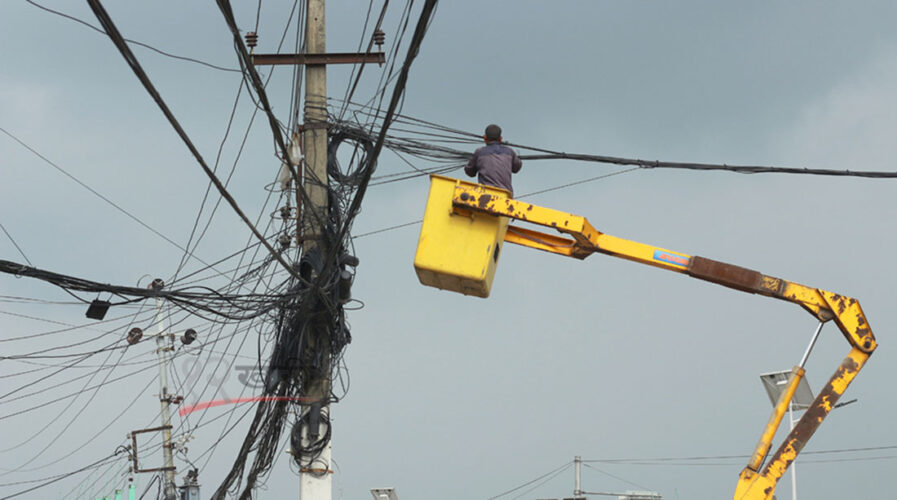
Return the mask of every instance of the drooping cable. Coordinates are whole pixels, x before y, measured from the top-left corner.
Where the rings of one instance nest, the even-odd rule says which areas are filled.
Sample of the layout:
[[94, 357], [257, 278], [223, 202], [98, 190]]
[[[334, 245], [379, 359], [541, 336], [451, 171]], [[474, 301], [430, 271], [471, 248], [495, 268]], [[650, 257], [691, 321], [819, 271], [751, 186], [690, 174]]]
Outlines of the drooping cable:
[[99, 0], [87, 0], [101, 24], [124, 57], [126, 61], [159, 107], [207, 175], [212, 181], [222, 196], [226, 199], [233, 209], [277, 261], [291, 274], [298, 279], [298, 274], [265, 239], [258, 231], [209, 167], [168, 107], [129, 48]]

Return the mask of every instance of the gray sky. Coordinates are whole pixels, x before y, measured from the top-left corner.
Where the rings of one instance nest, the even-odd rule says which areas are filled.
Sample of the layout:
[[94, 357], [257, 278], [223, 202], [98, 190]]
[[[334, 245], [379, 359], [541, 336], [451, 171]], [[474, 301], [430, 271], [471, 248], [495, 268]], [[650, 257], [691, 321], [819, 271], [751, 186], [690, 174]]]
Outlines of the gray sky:
[[[355, 239], [360, 265], [352, 293], [365, 307], [349, 314], [354, 339], [345, 356], [352, 382], [346, 398], [334, 406], [334, 498], [367, 498], [370, 487], [395, 486], [403, 499], [490, 498], [551, 471], [580, 455], [585, 459], [730, 456], [750, 454], [771, 409], [757, 375], [796, 365], [816, 324], [801, 308], [599, 255], [580, 262], [511, 245], [505, 248], [490, 299], [483, 300], [422, 287], [412, 267], [419, 228], [414, 226]], [[409, 79], [403, 114], [477, 133], [489, 122], [501, 123], [507, 141], [557, 150], [667, 160], [894, 171], [897, 117], [897, 7], [891, 2], [476, 2], [442, 1]], [[645, 170], [533, 196], [533, 203], [586, 216], [601, 231], [687, 253], [710, 257], [858, 298], [881, 345], [845, 396], [860, 402], [832, 412], [804, 452], [896, 445], [893, 348], [894, 216], [894, 180]], [[106, 36], [23, 2], [0, 3], [0, 45], [6, 48], [0, 79], [0, 126], [179, 245], [187, 241], [208, 180]], [[36, 267], [109, 283], [129, 285], [175, 272], [182, 252], [111, 207], [8, 137], [0, 133], [0, 221]], [[150, 368], [100, 390], [0, 421], [0, 496], [40, 483], [10, 484], [64, 474], [109, 455], [131, 430], [151, 426], [157, 410], [155, 370]], [[214, 161], [240, 81], [239, 75], [168, 58], [136, 46], [137, 57], [207, 161]], [[125, 37], [221, 66], [237, 67], [229, 33], [214, 2], [163, 2], [128, 5], [108, 2], [107, 9]], [[746, 458], [642, 465], [595, 463], [583, 472], [584, 490], [656, 489], [669, 499], [716, 499], [731, 496]], [[0, 340], [62, 328], [47, 320], [96, 328], [3, 343], [3, 352], [21, 354], [91, 339], [110, 329], [83, 319], [84, 306], [17, 302], [9, 296], [69, 302], [71, 298], [46, 283], [0, 275]], [[897, 448], [869, 452], [802, 455], [798, 462], [799, 494], [805, 498], [885, 498]], [[278, 173], [267, 124], [257, 119], [230, 184], [233, 195], [251, 218], [274, 211], [264, 188]], [[421, 218], [428, 184], [422, 177], [371, 188], [353, 232], [357, 235]], [[34, 397], [2, 403], [1, 417], [102, 381], [109, 369], [56, 388], [52, 386], [95, 371], [87, 365], [39, 381], [55, 369], [0, 379], [0, 393], [42, 391]], [[596, 163], [527, 161], [514, 183], [520, 195], [620, 170]], [[208, 262], [245, 247], [250, 233], [228, 207], [221, 205], [196, 254]], [[332, 1], [328, 9], [328, 50], [355, 51], [368, 3]], [[110, 493], [124, 461], [94, 473], [74, 476], [23, 498]], [[836, 327], [829, 323], [807, 367], [810, 386], [819, 389], [849, 349]], [[220, 443], [199, 476], [207, 498], [222, 479], [245, 433], [245, 421]], [[219, 438], [229, 411], [239, 417], [246, 407], [209, 412], [187, 446], [192, 461]], [[260, 49], [273, 50], [293, 2], [264, 1], [261, 8]], [[221, 356], [250, 364], [257, 351], [252, 331], [198, 353], [203, 363], [216, 363]], [[269, 476], [261, 499], [297, 496], [297, 479], [284, 456]], [[220, 168], [230, 170], [253, 108], [243, 94]], [[574, 472], [570, 469], [521, 498], [570, 497]], [[290, 71], [280, 69], [268, 87], [276, 113], [287, 121]], [[138, 344], [127, 353], [111, 378], [152, 366], [150, 344]], [[86, 3], [46, 2], [48, 6], [97, 24]], [[235, 373], [220, 370], [213, 381], [232, 397], [242, 390]], [[349, 68], [329, 69], [330, 95], [344, 95]], [[241, 30], [254, 26], [256, 2], [241, 2], [235, 8]], [[403, 4], [392, 5], [384, 25], [390, 50]], [[369, 68], [355, 96], [370, 98], [381, 72]], [[408, 170], [394, 155], [382, 157], [377, 175]], [[0, 259], [24, 260], [5, 234], [0, 234]], [[1, 360], [0, 376], [37, 368], [21, 361]], [[187, 353], [175, 361], [175, 379], [192, 385], [183, 372]], [[206, 334], [212, 326], [194, 318], [184, 323]], [[789, 498], [789, 478], [780, 482], [778, 498]], [[93, 357], [85, 365], [112, 364], [113, 359]], [[137, 312], [113, 308], [110, 318]]]

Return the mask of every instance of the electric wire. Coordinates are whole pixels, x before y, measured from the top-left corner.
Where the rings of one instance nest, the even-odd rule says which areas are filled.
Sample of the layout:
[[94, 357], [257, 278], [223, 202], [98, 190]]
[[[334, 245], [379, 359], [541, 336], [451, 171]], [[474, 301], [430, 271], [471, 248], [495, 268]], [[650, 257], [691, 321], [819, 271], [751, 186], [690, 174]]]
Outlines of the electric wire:
[[604, 475], [618, 480], [630, 485], [638, 488], [642, 490], [650, 490], [650, 488], [641, 485], [633, 482], [621, 477], [610, 473], [593, 466], [587, 463], [583, 463], [584, 466], [595, 471]]
[[573, 463], [569, 461], [556, 468], [520, 485], [488, 498], [487, 500], [494, 500], [508, 495], [524, 488], [540, 481], [548, 477], [561, 472], [569, 468]]
[[68, 477], [72, 476], [90, 469], [105, 465], [107, 461], [117, 459], [117, 453], [114, 454], [99, 460], [79, 469], [66, 473], [48, 477], [46, 481], [41, 484], [15, 493], [4, 497], [1, 500], [17, 497], [45, 487], [57, 482]]
[[4, 226], [0, 222], [0, 228], [12, 243], [29, 265], [33, 265], [30, 260], [15, 240], [10, 234]]
[[569, 467], [565, 468], [556, 472], [550, 476], [535, 484], [526, 490], [515, 496], [511, 499], [514, 500], [521, 498], [552, 480], [563, 472], [565, 472]]
[[[557, 190], [564, 189], [586, 183], [604, 179], [615, 176], [632, 172], [638, 170], [638, 168], [630, 168], [594, 177], [592, 177], [578, 181], [523, 194], [515, 199], [521, 199]], [[424, 219], [417, 220], [408, 222], [371, 231], [352, 236], [356, 239], [410, 226], [421, 224]]]
[[[709, 456], [660, 457], [646, 458], [627, 458], [597, 459], [583, 460], [584, 464], [591, 463], [614, 464], [627, 465], [631, 464], [636, 465], [661, 465], [672, 462], [697, 462], [713, 460], [742, 460], [751, 458], [751, 455], [711, 455]], [[845, 448], [810, 451], [802, 451], [800, 456], [851, 453], [889, 450], [893, 450], [897, 449], [897, 444], [891, 445]]]
[[[0, 132], [2, 132], [61, 173], [75, 182], [123, 214], [154, 234], [180, 250], [186, 252], [187, 250], [173, 240], [149, 225], [108, 198], [83, 182], [24, 142], [7, 130], [0, 126]], [[208, 264], [198, 257], [190, 253], [191, 257], [208, 266]]]
[[[130, 44], [138, 45], [145, 48], [167, 57], [184, 61], [196, 63], [216, 70], [228, 72], [240, 72], [240, 70], [232, 68], [228, 68], [216, 65], [190, 57], [182, 56], [163, 51], [148, 44], [130, 39], [123, 39]], [[76, 22], [85, 26], [101, 34], [107, 34], [103, 30], [85, 21], [70, 15], [54, 10], [30, 0], [26, 0], [26, 2], [42, 10]]]
[[226, 199], [233, 209], [278, 262], [291, 274], [295, 274], [294, 270], [264, 238], [252, 224], [220, 181], [207, 165], [205, 161], [149, 79], [147, 75], [131, 51], [99, 0], [88, 0], [89, 4], [103, 27], [136, 75], [195, 158], [222, 196]]
[[[239, 148], [234, 160], [231, 170], [225, 182], [225, 188], [229, 185], [231, 179], [236, 169], [237, 164], [241, 157], [252, 127], [254, 123], [260, 108], [256, 106], [251, 116]], [[217, 171], [218, 166], [225, 142], [229, 133], [239, 99], [240, 93], [238, 93], [228, 123], [224, 138], [221, 142], [215, 162], [214, 171]], [[205, 225], [194, 245], [194, 251], [207, 232], [211, 224], [213, 218], [221, 202], [222, 197], [219, 196]], [[276, 51], [279, 53], [288, 33], [290, 21], [296, 8], [298, 1], [294, 3]], [[192, 231], [190, 238], [191, 240], [206, 200], [212, 184], [211, 181], [207, 186], [201, 207]], [[261, 1], [259, 1], [257, 12], [255, 32], [258, 32], [258, 25], [261, 7]], [[274, 73], [273, 66], [264, 84], [266, 88]], [[245, 84], [248, 89], [248, 83], [245, 78], [241, 80], [241, 92]], [[185, 264], [182, 262], [178, 269], [179, 272], [181, 267]], [[177, 280], [177, 274], [176, 272], [173, 280]], [[188, 241], [187, 248], [191, 247]], [[301, 18], [301, 8], [300, 10], [300, 20]]]

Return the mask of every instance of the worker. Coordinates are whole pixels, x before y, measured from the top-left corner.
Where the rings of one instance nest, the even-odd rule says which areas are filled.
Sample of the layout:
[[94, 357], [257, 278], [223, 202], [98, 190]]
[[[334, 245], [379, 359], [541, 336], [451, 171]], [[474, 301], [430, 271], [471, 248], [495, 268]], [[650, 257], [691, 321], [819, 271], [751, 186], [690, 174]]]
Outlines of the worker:
[[486, 145], [477, 149], [470, 159], [465, 169], [465, 173], [471, 177], [477, 175], [479, 184], [485, 184], [505, 189], [513, 193], [511, 178], [513, 173], [519, 172], [522, 166], [522, 162], [515, 151], [502, 143], [502, 130], [498, 125], [490, 124], [485, 129], [484, 138]]

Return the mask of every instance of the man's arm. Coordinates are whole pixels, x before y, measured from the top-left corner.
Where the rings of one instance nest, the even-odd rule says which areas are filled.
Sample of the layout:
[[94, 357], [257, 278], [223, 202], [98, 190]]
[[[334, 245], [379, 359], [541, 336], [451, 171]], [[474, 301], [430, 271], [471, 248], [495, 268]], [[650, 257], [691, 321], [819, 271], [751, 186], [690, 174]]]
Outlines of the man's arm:
[[470, 177], [473, 177], [477, 175], [477, 161], [478, 155], [480, 150], [478, 148], [473, 154], [464, 169], [465, 173]]
[[516, 173], [520, 171], [522, 167], [522, 161], [514, 150], [512, 148], [512, 173]]

